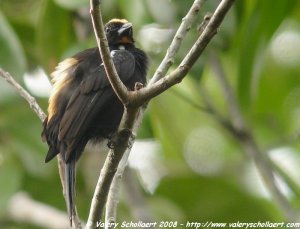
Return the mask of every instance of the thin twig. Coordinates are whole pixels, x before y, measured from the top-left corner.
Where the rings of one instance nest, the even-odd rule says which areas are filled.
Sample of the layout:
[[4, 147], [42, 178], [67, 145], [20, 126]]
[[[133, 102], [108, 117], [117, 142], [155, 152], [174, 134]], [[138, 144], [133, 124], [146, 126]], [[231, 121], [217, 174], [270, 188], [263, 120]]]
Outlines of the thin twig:
[[[8, 216], [16, 222], [23, 224], [30, 224], [35, 225], [40, 227], [38, 228], [59, 229], [65, 229], [69, 228], [69, 224], [68, 215], [62, 211], [32, 199], [27, 193], [23, 192], [18, 192], [11, 197], [7, 205], [7, 210]], [[3, 224], [1, 228], [5, 227]]]
[[[226, 14], [235, 0], [224, 0], [220, 3], [203, 32], [190, 51], [176, 70], [175, 70], [170, 74], [155, 83], [151, 84], [147, 87], [137, 91], [129, 92], [119, 78], [111, 60], [108, 48], [107, 40], [104, 33], [103, 22], [101, 17], [100, 2], [99, 0], [91, 0], [91, 15], [98, 45], [108, 77], [116, 93], [123, 104], [138, 107], [145, 103], [147, 101], [161, 93], [182, 80], [202, 53], [205, 48], [215, 34], [216, 34], [219, 27]], [[165, 63], [167, 65], [172, 62], [168, 57]], [[200, 9], [196, 6], [193, 13]], [[187, 31], [182, 28], [182, 32]]]
[[[233, 124], [234, 120], [230, 119], [230, 120], [224, 118], [216, 109], [213, 105], [211, 101], [204, 88], [199, 89], [204, 102], [204, 106], [199, 105], [198, 103], [187, 96], [178, 91], [170, 90], [175, 95], [199, 111], [207, 113], [213, 116], [214, 119], [225, 129], [237, 139], [239, 139], [241, 134], [241, 132], [240, 125], [235, 125]], [[297, 197], [300, 197], [300, 189], [299, 187], [289, 175], [279, 166], [271, 159], [270, 158], [270, 162], [272, 167], [277, 173], [282, 178]], [[232, 101], [236, 100], [233, 94], [230, 93], [232, 93], [232, 89], [228, 88], [231, 92], [229, 92], [234, 99]], [[229, 86], [227, 84], [226, 88]]]
[[[150, 211], [143, 194], [140, 186], [137, 179], [136, 174], [134, 170], [127, 167], [126, 169], [125, 169], [123, 182], [125, 191], [129, 204], [129, 206], [131, 206], [132, 215], [133, 215], [136, 221], [141, 221], [147, 223], [154, 222], [153, 216]], [[149, 227], [152, 228], [154, 227]]]
[[[28, 93], [17, 81], [15, 81], [13, 77], [7, 72], [0, 68], [0, 76], [5, 79], [8, 83], [12, 85], [20, 95], [22, 97], [27, 101], [30, 107], [36, 114], [43, 123], [47, 115], [45, 113], [38, 104], [35, 98]], [[63, 171], [64, 173], [64, 167], [63, 169], [64, 164], [63, 160], [60, 154], [58, 154], [57, 157], [59, 173], [60, 179], [62, 184], [64, 197], [65, 197], [64, 176]], [[74, 218], [75, 227], [77, 228], [81, 228], [81, 223], [76, 210]]]
[[149, 82], [149, 86], [150, 85], [165, 76], [168, 70], [172, 65], [174, 62], [175, 57], [181, 45], [183, 39], [186, 35], [187, 33], [190, 29], [195, 19], [203, 5], [205, 1], [206, 0], [195, 0], [189, 11], [186, 16], [182, 19], [182, 22], [177, 31], [170, 45], [164, 58], [157, 69], [153, 76]]
[[231, 121], [224, 117], [218, 112], [216, 108], [213, 104], [210, 98], [210, 97], [204, 87], [201, 87], [200, 90], [200, 95], [202, 96], [205, 106], [214, 119], [225, 129], [231, 134], [235, 136], [239, 136], [240, 133], [238, 132], [232, 124]]
[[190, 105], [196, 109], [200, 110], [207, 113], [211, 113], [211, 110], [206, 105], [204, 106], [200, 105], [200, 104], [194, 101], [186, 95], [179, 91], [175, 90], [170, 90], [170, 92], [174, 94], [176, 96], [182, 100], [186, 102]]
[[209, 58], [216, 76], [217, 76], [219, 81], [222, 86], [223, 93], [228, 104], [228, 108], [230, 115], [231, 121], [236, 128], [237, 129], [245, 129], [245, 123], [242, 116], [238, 106], [238, 104], [231, 88], [226, 79], [225, 73], [222, 67], [219, 59], [214, 52], [210, 52]]
[[272, 168], [274, 168], [277, 173], [285, 182], [290, 189], [295, 195], [298, 198], [300, 198], [300, 190], [299, 186], [290, 176], [285, 169], [281, 168], [275, 161], [271, 159], [270, 161], [272, 166]]
[[28, 93], [19, 83], [14, 80], [14, 78], [9, 74], [11, 73], [6, 72], [2, 69], [0, 67], [0, 76], [2, 77], [10, 84], [15, 88], [20, 95], [22, 97], [27, 101], [30, 106], [30, 107], [36, 114], [43, 123], [44, 119], [45, 121], [46, 115], [37, 103], [35, 98]]
[[117, 172], [116, 173], [113, 179], [108, 196], [106, 206], [105, 216], [106, 228], [114, 228], [113, 226], [116, 221], [117, 210], [117, 206], [119, 201], [119, 195], [120, 185], [123, 175], [125, 169], [127, 165], [128, 159], [130, 153], [130, 149], [127, 149], [124, 154], [118, 166]]
[[86, 228], [91, 229], [96, 227], [98, 221], [100, 223], [103, 213], [104, 207], [106, 203], [108, 194], [114, 177], [117, 171], [120, 162], [125, 152], [132, 143], [131, 142], [133, 135], [132, 135], [135, 122], [139, 109], [128, 109], [126, 108], [124, 112], [120, 126], [118, 131], [115, 136], [113, 140], [113, 148], [109, 152], [102, 169], [101, 170], [100, 174], [95, 190], [92, 200], [90, 211]]
[[244, 119], [231, 87], [219, 60], [217, 55], [211, 55], [211, 61], [213, 69], [223, 91], [226, 100], [230, 110], [231, 121], [236, 133], [240, 133], [241, 134], [235, 135], [248, 154], [253, 160], [266, 186], [272, 195], [275, 201], [279, 207], [283, 212], [288, 220], [295, 222], [297, 215], [293, 208], [276, 183], [275, 178], [270, 160], [266, 153], [261, 150], [258, 145], [251, 131], [247, 127], [246, 121]]
[[231, 7], [235, 0], [223, 0], [218, 6], [204, 30], [199, 37], [188, 53], [182, 61], [180, 65], [172, 72], [158, 81], [152, 84], [147, 87], [137, 91], [132, 92], [132, 97], [136, 98], [131, 100], [132, 103], [141, 105], [152, 98], [160, 94], [172, 86], [176, 84], [181, 82], [186, 75], [190, 70], [196, 61], [202, 53], [208, 44], [217, 32], [219, 27], [225, 16]]

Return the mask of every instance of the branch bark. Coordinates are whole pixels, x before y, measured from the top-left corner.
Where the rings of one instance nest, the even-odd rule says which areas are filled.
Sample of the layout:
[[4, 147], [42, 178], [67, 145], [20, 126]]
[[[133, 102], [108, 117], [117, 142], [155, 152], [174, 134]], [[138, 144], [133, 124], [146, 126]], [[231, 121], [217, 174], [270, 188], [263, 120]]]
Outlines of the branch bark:
[[100, 5], [101, 4], [101, 0], [90, 0], [90, 11], [92, 22], [97, 43], [100, 53], [105, 69], [107, 75], [111, 85], [115, 92], [118, 97], [123, 104], [127, 104], [128, 102], [128, 90], [120, 79], [116, 70], [113, 62], [111, 58], [110, 53], [108, 42], [105, 34]]
[[131, 143], [131, 139], [133, 138], [132, 132], [139, 109], [125, 109], [121, 123], [118, 131], [115, 136], [113, 140], [113, 144], [112, 148], [109, 152], [102, 169], [98, 180], [92, 201], [89, 215], [86, 228], [91, 229], [96, 227], [98, 222], [100, 222], [102, 217], [104, 208], [111, 185], [113, 179], [118, 168], [119, 163], [123, 156], [125, 151], [127, 150]]
[[23, 224], [25, 223], [39, 226], [40, 228], [57, 229], [69, 229], [69, 224], [68, 215], [64, 212], [44, 204], [45, 203], [38, 202], [32, 199], [27, 193], [23, 192], [18, 192], [11, 197], [8, 203], [7, 209], [9, 217], [15, 221]]
[[[88, 220], [87, 228], [94, 228], [101, 219], [103, 211], [112, 181], [117, 170], [119, 163], [128, 147], [129, 146], [134, 132], [137, 130], [141, 122], [143, 115], [140, 108], [143, 104], [152, 98], [160, 94], [175, 84], [181, 82], [203, 51], [217, 31], [226, 14], [235, 0], [224, 0], [220, 3], [212, 17], [202, 33], [180, 65], [172, 72], [168, 76], [163, 77], [166, 72], [173, 62], [172, 60], [179, 48], [182, 38], [188, 30], [194, 17], [198, 12], [203, 1], [199, 0], [195, 0], [192, 9], [188, 12], [190, 13], [186, 19], [178, 32], [166, 58], [149, 86], [140, 90], [129, 92], [119, 78], [110, 56], [107, 40], [105, 36], [103, 23], [101, 15], [100, 4], [100, 0], [91, 0], [91, 15], [97, 42], [108, 78], [116, 94], [125, 106], [125, 110], [123, 116], [118, 132], [115, 137], [114, 141], [113, 148], [109, 153], [100, 174], [91, 205], [91, 209]], [[39, 117], [43, 120], [47, 116], [42, 112]], [[27, 97], [28, 101], [31, 106], [36, 103]], [[39, 113], [38, 109], [33, 111]]]
[[[107, 40], [105, 35], [100, 6], [100, 0], [91, 0], [91, 15], [92, 19], [97, 42], [108, 77], [115, 92], [124, 105], [138, 107], [140, 106], [152, 98], [160, 94], [169, 88], [182, 80], [202, 53], [210, 41], [217, 32], [218, 29], [226, 14], [234, 2], [234, 0], [223, 0], [219, 5], [206, 26], [200, 36], [179, 66], [173, 72], [163, 78], [161, 73], [162, 73], [170, 67], [175, 54], [176, 53], [180, 43], [173, 42], [172, 49], [169, 51], [175, 51], [167, 54], [164, 63], [160, 68], [155, 77], [147, 87], [137, 91], [128, 91], [119, 78], [111, 60]], [[194, 14], [199, 10], [199, 4], [203, 2], [196, 0], [196, 3], [189, 13]], [[184, 35], [188, 29], [182, 26], [180, 29], [182, 34], [176, 32], [177, 39]], [[190, 27], [190, 20], [184, 24]], [[192, 15], [189, 19], [193, 19]], [[156, 82], [160, 77], [160, 80]]]
[[124, 172], [124, 177], [123, 181], [125, 194], [126, 194], [128, 202], [131, 207], [131, 210], [132, 214], [136, 221], [141, 221], [147, 223], [154, 222], [154, 220], [153, 216], [150, 211], [142, 191], [142, 189], [138, 181], [136, 172], [132, 169], [127, 167]]
[[203, 52], [206, 47], [217, 32], [222, 21], [234, 2], [234, 0], [223, 0], [218, 6], [207, 25], [197, 40], [188, 53], [182, 61], [180, 65], [172, 72], [159, 80], [149, 85], [149, 86], [138, 91], [133, 91], [131, 96], [136, 99], [130, 101], [136, 105], [142, 105], [142, 104], [165, 91], [172, 86], [176, 84], [181, 82]]
[[118, 166], [118, 168], [116, 173], [113, 179], [108, 196], [106, 205], [105, 216], [105, 222], [107, 223], [105, 227], [106, 229], [109, 228], [114, 228], [112, 224], [116, 222], [117, 208], [117, 206], [119, 201], [119, 197], [120, 183], [121, 183], [124, 171], [127, 165], [128, 159], [130, 153], [130, 149], [127, 149], [124, 154]]
[[[160, 94], [175, 84], [180, 82], [186, 75], [217, 31], [226, 14], [235, 0], [223, 0], [219, 5], [204, 30], [187, 55], [176, 70], [154, 83], [145, 88], [135, 91], [127, 91], [117, 75], [110, 57], [106, 38], [103, 27], [103, 22], [101, 17], [100, 0], [91, 0], [91, 16], [97, 41], [106, 71], [113, 88], [123, 104], [126, 108], [116, 138], [116, 144], [114, 149], [110, 150], [104, 165], [101, 171], [92, 201], [88, 221], [87, 228], [94, 228], [101, 219], [111, 184], [118, 167], [118, 165], [127, 147], [123, 144], [129, 145], [130, 139], [129, 135], [138, 129], [142, 119], [144, 110], [139, 112], [141, 106], [154, 97]], [[175, 42], [173, 45], [174, 53], [168, 54], [165, 63], [166, 67], [162, 66], [163, 71], [167, 71], [168, 67], [172, 61], [167, 61], [174, 56], [180, 44]], [[192, 15], [199, 10], [196, 6], [194, 10], [190, 10]], [[183, 34], [187, 31], [187, 28], [182, 27]], [[122, 133], [127, 133], [127, 135], [122, 137]], [[199, 4], [202, 1], [194, 1]], [[190, 25], [188, 21], [185, 25]], [[176, 39], [179, 43], [181, 40]], [[162, 78], [161, 74], [158, 78]], [[105, 60], [106, 57], [110, 60]]]
[[28, 93], [19, 83], [15, 81], [13, 77], [7, 72], [0, 68], [0, 76], [3, 78], [11, 85], [16, 89], [20, 96], [24, 98], [28, 103], [30, 106], [30, 107], [36, 114], [43, 123], [44, 119], [45, 121], [46, 115], [37, 103], [35, 98]]
[[150, 85], [156, 82], [160, 79], [164, 77], [171, 66], [173, 65], [175, 57], [180, 47], [184, 37], [190, 29], [195, 19], [203, 5], [206, 0], [195, 0], [189, 11], [186, 16], [182, 19], [182, 22], [177, 31], [170, 45], [164, 58], [157, 69], [150, 81], [148, 85]]
[[[149, 85], [155, 82], [163, 76], [164, 76], [174, 61], [175, 56], [179, 49], [184, 38], [189, 30], [190, 30], [191, 26], [199, 12], [205, 0], [195, 0], [189, 11], [186, 16], [182, 20], [182, 22], [175, 35], [162, 62], [161, 63], [156, 72], [148, 84]], [[122, 175], [126, 167], [130, 151], [126, 151], [120, 164], [117, 173], [114, 178], [111, 187], [108, 197], [106, 209], [105, 222], [114, 222], [116, 219], [116, 211], [118, 200], [117, 200], [122, 178]], [[133, 132], [135, 134], [139, 128], [143, 118], [144, 109], [142, 109], [137, 118]]]

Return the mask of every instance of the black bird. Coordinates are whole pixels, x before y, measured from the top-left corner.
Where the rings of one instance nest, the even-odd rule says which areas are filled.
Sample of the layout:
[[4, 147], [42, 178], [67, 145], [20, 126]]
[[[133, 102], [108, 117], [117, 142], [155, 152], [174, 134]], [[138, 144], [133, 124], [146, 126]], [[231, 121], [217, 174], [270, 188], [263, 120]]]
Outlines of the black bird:
[[[49, 147], [45, 162], [48, 162], [60, 153], [65, 163], [65, 182], [67, 201], [67, 207], [71, 225], [75, 210], [74, 196], [75, 194], [75, 165], [89, 140], [99, 140], [105, 138], [110, 138], [116, 131], [120, 122], [124, 109], [124, 107], [115, 94], [108, 80], [99, 52], [98, 47], [85, 50], [61, 62], [52, 74], [54, 85], [52, 93], [49, 100], [48, 115], [43, 124], [42, 138], [46, 141]], [[122, 81], [129, 90], [133, 90], [137, 82], [145, 84], [148, 59], [145, 53], [141, 50], [135, 47], [133, 36], [132, 24], [124, 19], [112, 19], [105, 26], [105, 30], [112, 58], [119, 76]]]

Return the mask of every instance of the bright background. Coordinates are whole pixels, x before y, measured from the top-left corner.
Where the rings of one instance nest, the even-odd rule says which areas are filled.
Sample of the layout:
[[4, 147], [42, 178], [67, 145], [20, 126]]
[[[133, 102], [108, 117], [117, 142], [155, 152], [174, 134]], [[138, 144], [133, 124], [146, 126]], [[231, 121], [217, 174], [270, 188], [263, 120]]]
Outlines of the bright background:
[[[183, 82], [151, 101], [138, 137], [140, 141], [134, 146], [130, 161], [131, 168], [124, 178], [118, 211], [119, 220], [180, 221], [248, 222], [265, 221], [278, 222], [284, 220], [282, 212], [273, 201], [269, 192], [263, 185], [251, 158], [247, 156], [238, 139], [233, 137], [209, 114], [193, 106], [190, 100], [199, 105], [203, 106], [202, 88], [206, 90], [209, 98], [221, 114], [228, 118], [228, 107], [219, 83], [212, 70], [211, 52], [219, 58], [236, 96], [242, 113], [259, 147], [271, 157], [275, 165], [274, 170], [285, 175], [278, 181], [283, 192], [294, 207], [299, 209], [300, 199], [300, 146], [299, 141], [300, 119], [300, 2], [293, 0], [246, 0], [237, 2], [226, 17], [216, 36]], [[96, 46], [89, 15], [89, 0], [1, 0], [0, 5], [0, 65], [35, 96], [42, 108], [46, 111], [47, 101], [51, 87], [47, 77], [59, 61], [83, 49]], [[4, 80], [0, 78], [0, 228], [43, 228], [32, 224], [16, 220], [10, 211], [12, 197], [23, 191], [35, 200], [65, 212], [65, 207], [55, 161], [48, 164], [43, 163], [48, 148], [40, 139], [42, 124], [27, 104]], [[125, 18], [133, 23], [137, 46], [145, 50], [152, 59], [148, 77], [152, 76], [163, 57], [174, 34], [193, 1], [171, 0], [103, 0], [104, 22], [114, 18]], [[77, 171], [77, 195], [76, 200], [81, 218], [86, 221], [95, 183], [105, 154], [95, 147], [90, 147], [82, 158]], [[184, 42], [176, 58], [175, 67], [180, 62], [198, 36], [197, 28], [206, 12], [212, 12], [220, 1], [210, 0], [205, 5]], [[137, 188], [138, 196], [131, 188]], [[145, 215], [138, 212], [145, 211]]]

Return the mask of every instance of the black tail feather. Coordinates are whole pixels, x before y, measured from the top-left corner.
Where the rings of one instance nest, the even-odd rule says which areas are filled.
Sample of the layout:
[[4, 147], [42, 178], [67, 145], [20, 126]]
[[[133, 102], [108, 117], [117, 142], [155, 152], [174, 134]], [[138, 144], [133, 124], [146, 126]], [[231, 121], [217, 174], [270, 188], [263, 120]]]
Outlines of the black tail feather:
[[75, 208], [75, 201], [74, 203], [75, 195], [75, 184], [76, 174], [75, 165], [76, 161], [74, 160], [70, 160], [70, 161], [66, 163], [65, 170], [65, 191], [67, 208], [70, 221], [70, 225], [72, 226], [73, 218], [74, 217], [76, 213]]

